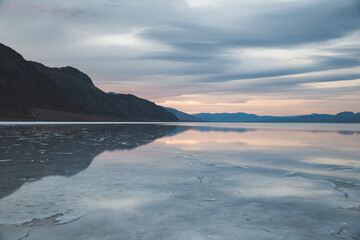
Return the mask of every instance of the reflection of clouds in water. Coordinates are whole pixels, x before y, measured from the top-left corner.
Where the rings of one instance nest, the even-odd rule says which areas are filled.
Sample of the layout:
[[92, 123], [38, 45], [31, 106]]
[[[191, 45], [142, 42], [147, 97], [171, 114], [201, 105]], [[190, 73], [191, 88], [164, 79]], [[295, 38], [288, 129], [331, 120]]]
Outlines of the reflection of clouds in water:
[[[86, 170], [67, 178], [50, 176], [24, 185], [19, 190], [0, 200], [0, 225], [0, 237], [4, 239], [17, 239], [26, 234], [27, 228], [22, 235], [22, 228], [17, 227], [18, 236], [10, 238], [1, 235], [7, 227], [37, 218], [44, 225], [32, 228], [31, 237], [35, 240], [50, 235], [57, 239], [73, 239], [73, 232], [79, 233], [79, 240], [92, 238], [101, 239], [111, 233], [110, 239], [202, 239], [233, 239], [239, 236], [246, 238], [271, 239], [288, 238], [310, 239], [333, 238], [341, 229], [345, 221], [347, 231], [342, 231], [337, 236], [348, 239], [356, 235], [359, 222], [359, 214], [349, 208], [357, 209], [360, 196], [358, 186], [360, 182], [357, 169], [333, 170], [327, 165], [328, 161], [333, 165], [340, 166], [352, 163], [340, 159], [359, 159], [359, 151], [352, 142], [358, 140], [359, 135], [341, 135], [335, 132], [283, 131], [270, 130], [244, 131], [200, 131], [179, 127], [175, 129], [176, 135], [169, 135], [159, 127], [157, 131], [162, 137], [149, 144], [127, 151], [106, 151], [98, 155]], [[62, 213], [61, 219], [70, 219], [67, 224], [51, 228], [42, 219]], [[349, 150], [340, 151], [333, 147], [337, 142]], [[287, 141], [294, 146], [283, 145]], [[187, 146], [197, 146], [193, 150]], [[334, 160], [328, 160], [330, 154]], [[53, 229], [62, 229], [59, 233]]]
[[227, 191], [236, 193], [235, 189], [239, 189], [242, 197], [251, 198], [283, 197], [304, 198], [314, 200], [318, 200], [324, 197], [337, 197], [338, 194], [330, 187], [328, 183], [311, 181], [307, 179], [289, 178], [283, 178], [279, 179], [274, 177], [264, 176], [256, 178], [243, 174], [240, 178], [236, 177], [237, 187], [233, 188], [228, 188]]
[[203, 143], [198, 140], [190, 139], [179, 140], [171, 138], [170, 139], [166, 139], [162, 141], [158, 141], [160, 142], [164, 142], [167, 145], [183, 145], [181, 144], [190, 145], [195, 145]]
[[[160, 200], [164, 200], [169, 198], [165, 194], [159, 193], [154, 194], [154, 191], [149, 191], [131, 190], [126, 192], [125, 196], [118, 196], [118, 198], [106, 197], [100, 195], [99, 197], [95, 198], [91, 198], [83, 199], [83, 204], [87, 206], [91, 209], [107, 209], [119, 211], [124, 212], [132, 212], [137, 210], [141, 207], [148, 205]], [[111, 195], [113, 190], [110, 190]]]
[[[314, 146], [327, 148], [331, 146], [332, 148], [346, 151], [352, 148], [360, 140], [358, 134], [350, 135], [341, 135], [336, 131], [317, 131], [302, 129], [266, 129], [262, 128], [256, 129], [251, 128], [249, 131], [243, 128], [239, 131], [234, 131], [233, 128], [227, 128], [221, 127], [215, 131], [215, 127], [210, 128], [196, 127], [190, 127], [187, 131], [181, 132], [174, 136], [168, 136], [157, 141], [183, 150], [194, 151], [207, 151], [208, 149], [212, 149], [212, 151], [231, 151], [234, 149], [241, 148], [248, 151], [251, 147], [255, 151], [263, 150], [267, 149], [273, 151], [277, 148], [282, 151], [284, 147], [304, 148]], [[350, 140], [352, 137], [353, 141]]]
[[336, 166], [343, 166], [356, 167], [360, 167], [360, 159], [346, 159], [342, 158], [320, 157], [313, 157], [315, 158], [310, 158], [302, 160], [304, 162], [315, 164], [331, 165]]
[[[334, 190], [331, 185], [323, 181], [313, 181], [301, 178], [285, 178], [274, 170], [241, 169], [223, 166], [215, 167], [204, 165], [188, 166], [182, 162], [174, 161], [168, 153], [162, 152], [162, 163], [152, 167], [129, 163], [116, 169], [114, 162], [101, 163], [101, 158], [96, 160], [98, 164], [71, 178], [50, 177], [28, 185], [0, 202], [2, 213], [1, 221], [19, 223], [26, 220], [30, 221], [34, 217], [41, 219], [47, 217], [43, 212], [55, 214], [64, 214], [64, 219], [76, 219], [83, 216], [80, 220], [74, 222], [73, 229], [71, 223], [63, 227], [68, 230], [61, 236], [55, 235], [59, 239], [66, 239], [71, 231], [81, 232], [84, 240], [90, 234], [97, 237], [105, 236], [111, 228], [113, 234], [130, 235], [137, 233], [141, 230], [150, 236], [144, 239], [160, 239], [156, 232], [161, 231], [167, 239], [175, 239], [185, 233], [192, 237], [197, 236], [204, 240], [206, 236], [222, 236], [222, 239], [233, 239], [228, 233], [260, 236], [266, 233], [261, 239], [278, 238], [290, 231], [298, 236], [307, 237], [318, 235], [327, 236], [331, 234], [334, 226], [340, 226], [345, 221], [350, 222], [349, 229], [358, 222], [356, 215], [348, 214], [336, 206], [348, 207], [353, 205], [343, 205], [343, 196]], [[147, 148], [133, 150], [133, 157], [145, 158]], [[13, 209], [4, 207], [19, 203], [17, 210], [21, 214], [12, 214]], [[42, 229], [42, 233], [52, 233], [52, 229]], [[201, 175], [202, 185], [195, 177]], [[213, 231], [211, 226], [222, 227]], [[310, 229], [313, 235], [306, 236]], [[104, 224], [103, 228], [92, 228]], [[242, 228], [234, 226], [240, 224]], [[41, 231], [34, 231], [35, 235]], [[267, 231], [277, 229], [273, 232]]]
[[[237, 144], [251, 146], [265, 147], [298, 146], [309, 146], [304, 142], [294, 140], [277, 138], [268, 138], [264, 133], [246, 132], [242, 132], [242, 133], [230, 131], [225, 132], [219, 131], [211, 131], [206, 134], [196, 134], [199, 133], [195, 130], [189, 130], [184, 132], [179, 136], [166, 137], [162, 139], [157, 140], [157, 142], [162, 142], [168, 145], [194, 145], [207, 146], [210, 144], [214, 144], [220, 143], [220, 146], [222, 149], [232, 143]], [[269, 132], [269, 135], [273, 134], [275, 132]]]

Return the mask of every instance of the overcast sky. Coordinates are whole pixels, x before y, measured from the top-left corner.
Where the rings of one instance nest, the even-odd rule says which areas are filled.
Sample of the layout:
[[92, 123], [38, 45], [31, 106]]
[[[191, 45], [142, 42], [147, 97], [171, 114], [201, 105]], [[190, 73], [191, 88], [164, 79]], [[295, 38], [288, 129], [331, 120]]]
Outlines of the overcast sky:
[[73, 66], [88, 74], [99, 88], [107, 92], [131, 93], [163, 105], [191, 113], [202, 112], [243, 112], [260, 114], [283, 115], [317, 113], [335, 113], [346, 110], [360, 112], [360, 0], [75, 0], [0, 0], [0, 41], [21, 53], [26, 59], [38, 61], [52, 67]]

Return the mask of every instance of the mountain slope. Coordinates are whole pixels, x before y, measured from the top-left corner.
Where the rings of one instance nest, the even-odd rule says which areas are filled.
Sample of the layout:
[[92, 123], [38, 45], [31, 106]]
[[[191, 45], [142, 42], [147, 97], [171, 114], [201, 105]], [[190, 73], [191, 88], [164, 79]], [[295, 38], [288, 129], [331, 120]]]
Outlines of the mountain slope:
[[196, 117], [191, 115], [184, 112], [182, 112], [176, 109], [167, 107], [164, 107], [165, 109], [175, 115], [179, 120], [186, 121], [198, 122], [199, 121], [205, 121], [203, 120], [202, 120]]
[[325, 114], [313, 114], [309, 115], [289, 116], [285, 116], [281, 117], [277, 116], [259, 116], [254, 114], [250, 114], [244, 113], [238, 112], [240, 113], [204, 113], [194, 114], [193, 116], [201, 119], [206, 121], [217, 122], [290, 122], [326, 123], [360, 123], [360, 113], [346, 112], [342, 112], [335, 115]]
[[131, 95], [119, 94], [108, 94], [103, 92], [95, 86], [87, 75], [72, 67], [58, 68], [49, 68], [41, 64], [27, 61], [18, 53], [12, 49], [0, 43], [0, 120], [17, 120], [62, 121], [175, 121], [179, 120], [173, 114], [151, 102]]
[[19, 54], [12, 49], [0, 43], [0, 115], [10, 118], [23, 118], [36, 119], [37, 117], [35, 109], [41, 109], [56, 110], [77, 113], [88, 113], [79, 103], [65, 93], [51, 81], [40, 73]]
[[144, 99], [139, 98], [133, 95], [127, 94], [109, 94], [102, 91], [95, 86], [89, 76], [76, 69], [71, 67], [51, 68], [39, 63], [34, 62], [30, 62], [36, 69], [51, 80], [65, 92], [83, 106], [86, 110], [92, 114], [138, 121], [177, 121], [178, 119], [172, 114], [154, 103]]

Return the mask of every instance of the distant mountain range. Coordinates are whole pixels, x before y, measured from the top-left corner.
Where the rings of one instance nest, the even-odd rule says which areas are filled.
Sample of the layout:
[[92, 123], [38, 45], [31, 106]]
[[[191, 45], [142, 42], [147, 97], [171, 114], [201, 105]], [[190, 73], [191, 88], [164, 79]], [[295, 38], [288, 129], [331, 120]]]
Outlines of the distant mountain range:
[[342, 112], [335, 115], [325, 114], [297, 115], [299, 116], [260, 116], [253, 114], [249, 114], [240, 112], [238, 113], [204, 113], [192, 114], [196, 117], [205, 121], [214, 122], [287, 122], [310, 123], [360, 123], [360, 113], [346, 112]]
[[179, 119], [172, 113], [150, 101], [126, 94], [109, 94], [102, 91], [95, 86], [90, 78], [84, 73], [72, 67], [51, 68], [39, 63], [26, 61], [19, 53], [0, 43], [0, 120], [12, 120], [81, 121], [178, 121]]
[[50, 68], [40, 63], [25, 60], [19, 53], [0, 43], [0, 121], [127, 121], [189, 121], [196, 122], [200, 121], [221, 122], [307, 122], [340, 123], [360, 123], [360, 113], [342, 112], [335, 115], [325, 114], [317, 114], [293, 116], [259, 116], [254, 114], [240, 113], [209, 113], [189, 114], [170, 108], [159, 106], [154, 103], [130, 94], [106, 93], [95, 86], [89, 76], [75, 68], [71, 67]]
[[202, 122], [205, 121], [201, 119], [192, 115], [188, 114], [184, 112], [182, 112], [176, 109], [167, 107], [164, 107], [166, 110], [174, 114], [178, 119], [182, 121], [198, 122]]

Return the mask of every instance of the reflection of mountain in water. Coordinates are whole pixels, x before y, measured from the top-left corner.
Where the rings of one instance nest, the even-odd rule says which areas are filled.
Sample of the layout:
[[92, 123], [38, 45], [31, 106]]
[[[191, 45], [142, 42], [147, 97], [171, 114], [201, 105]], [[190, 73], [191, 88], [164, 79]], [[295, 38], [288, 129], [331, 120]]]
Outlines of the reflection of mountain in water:
[[[185, 131], [192, 130], [203, 132], [234, 132], [243, 133], [251, 131], [264, 130], [269, 130], [267, 129], [206, 126], [182, 126], [160, 125], [149, 125], [134, 124], [130, 125], [52, 125], [0, 126], [0, 198], [7, 196], [19, 188], [25, 182], [37, 180], [50, 175], [72, 176], [87, 168], [95, 157], [99, 154], [107, 150], [129, 150], [151, 142], [158, 138], [170, 135], [175, 135]], [[339, 134], [359, 134], [359, 131], [338, 131]], [[289, 131], [327, 132], [328, 131], [294, 130]]]
[[22, 186], [23, 183], [40, 179], [45, 176], [54, 175], [72, 176], [87, 168], [96, 156], [106, 150], [127, 150], [136, 148], [138, 146], [146, 144], [171, 133], [176, 127], [172, 126], [143, 125], [49, 125], [33, 126], [0, 126], [0, 198], [7, 196]]
[[345, 131], [338, 131], [339, 134], [345, 135], [349, 135], [360, 134], [360, 131], [351, 131], [345, 130], [347, 131], [343, 130]]
[[175, 135], [188, 130], [193, 130], [201, 132], [235, 132], [242, 133], [258, 131], [265, 131], [277, 129], [275, 130], [280, 131], [286, 131], [301, 132], [322, 133], [331, 133], [335, 132], [342, 135], [349, 135], [360, 134], [360, 131], [346, 130], [337, 131], [335, 130], [310, 130], [306, 129], [286, 128], [281, 129], [269, 127], [267, 128], [259, 128], [251, 127], [253, 128], [245, 127], [247, 128], [232, 127], [210, 126], [179, 126], [170, 134]]

